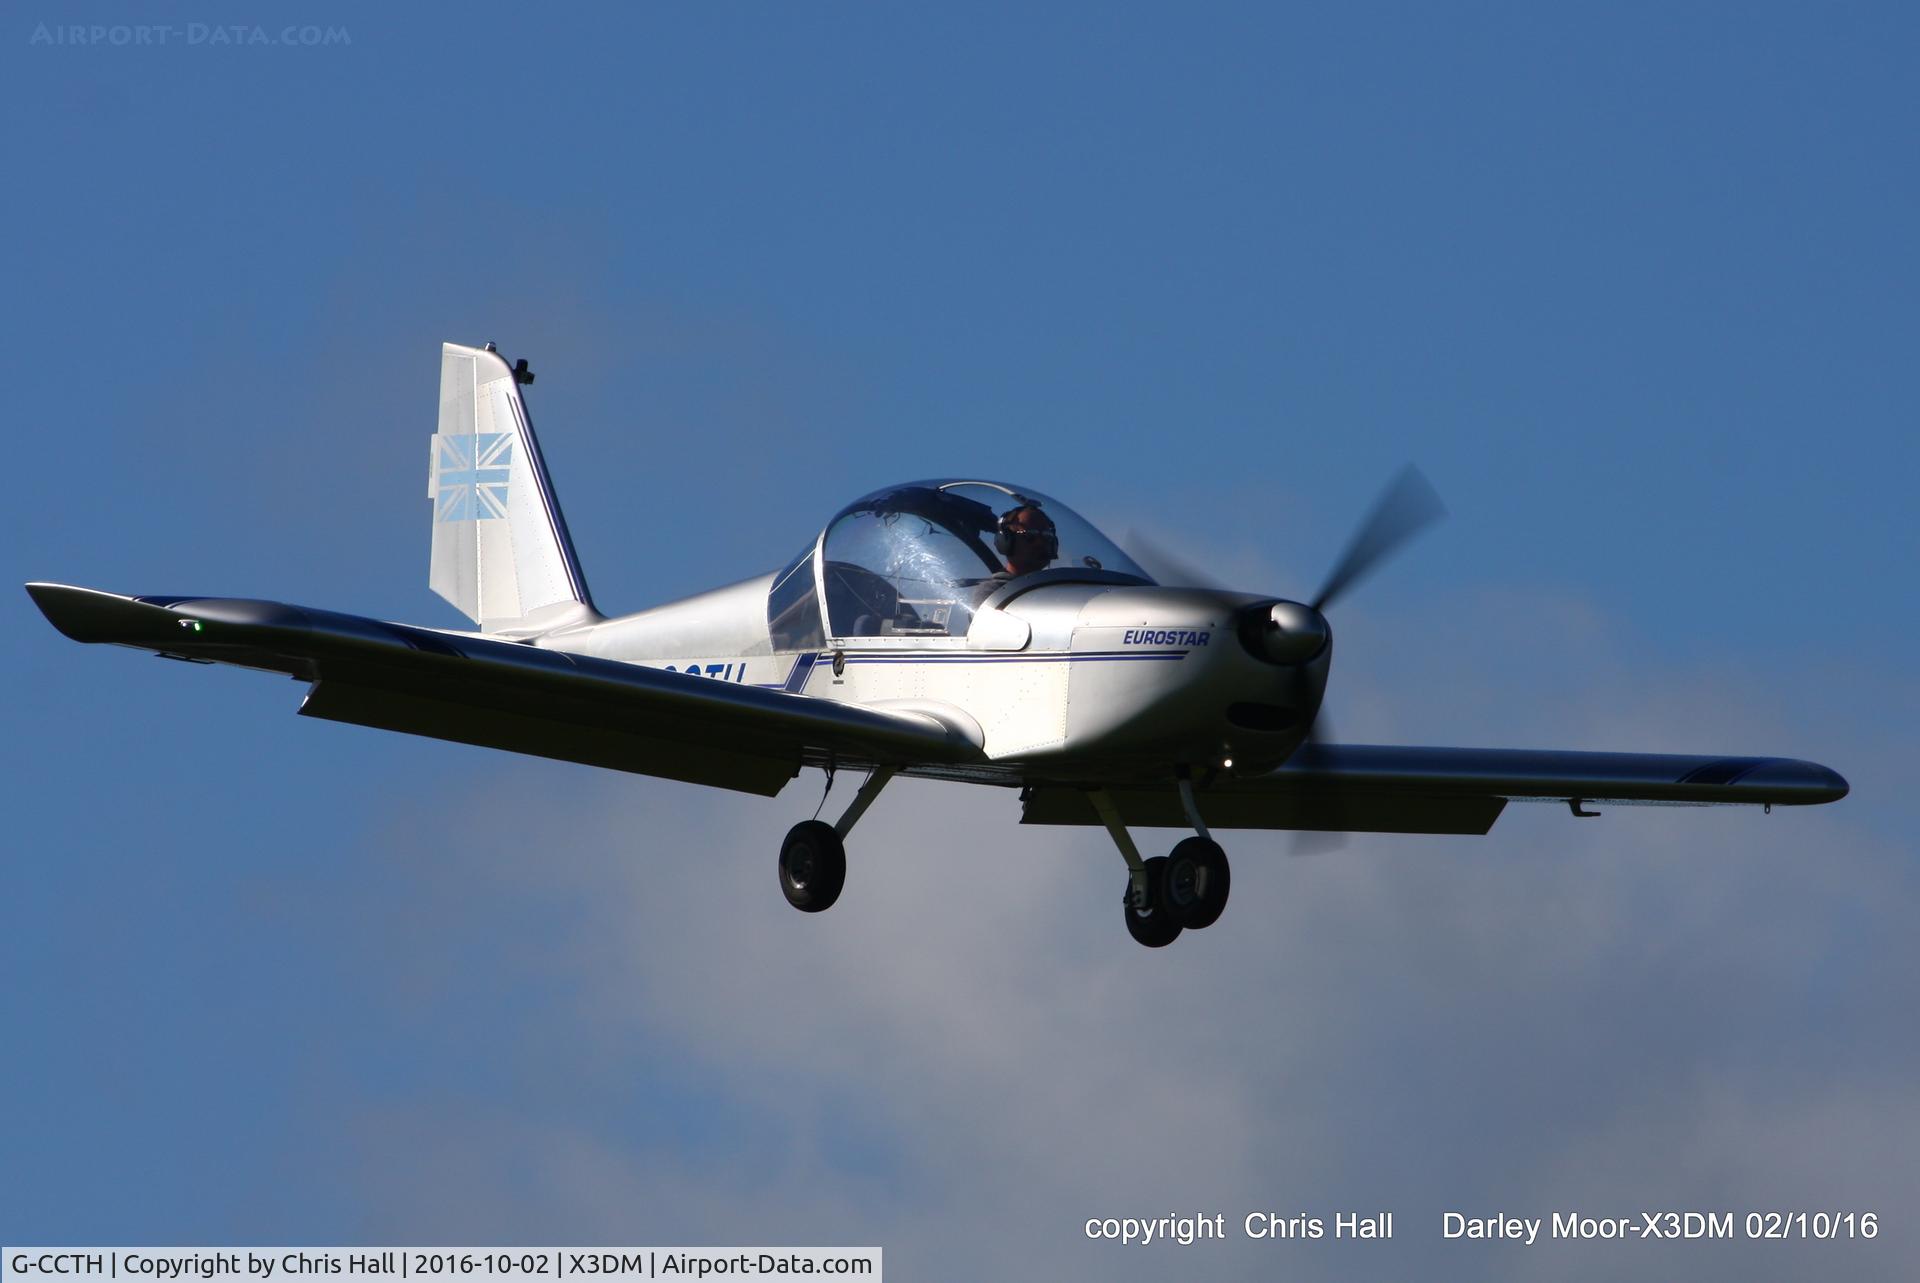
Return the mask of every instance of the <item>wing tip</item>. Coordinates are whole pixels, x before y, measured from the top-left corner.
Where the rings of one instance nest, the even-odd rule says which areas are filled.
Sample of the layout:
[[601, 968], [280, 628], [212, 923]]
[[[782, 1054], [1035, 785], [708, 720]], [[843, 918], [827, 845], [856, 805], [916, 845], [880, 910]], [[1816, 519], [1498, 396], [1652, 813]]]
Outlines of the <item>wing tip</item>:
[[137, 605], [132, 598], [99, 590], [47, 581], [32, 581], [23, 585], [36, 606], [53, 626], [64, 635], [75, 641], [92, 642], [112, 640], [117, 630], [108, 626], [116, 620], [124, 621], [126, 607]]
[[1832, 768], [1810, 761], [1782, 758], [1771, 760], [1755, 770], [1743, 782], [1772, 794], [1771, 802], [1789, 805], [1811, 805], [1835, 802], [1847, 797], [1851, 790], [1848, 781]]

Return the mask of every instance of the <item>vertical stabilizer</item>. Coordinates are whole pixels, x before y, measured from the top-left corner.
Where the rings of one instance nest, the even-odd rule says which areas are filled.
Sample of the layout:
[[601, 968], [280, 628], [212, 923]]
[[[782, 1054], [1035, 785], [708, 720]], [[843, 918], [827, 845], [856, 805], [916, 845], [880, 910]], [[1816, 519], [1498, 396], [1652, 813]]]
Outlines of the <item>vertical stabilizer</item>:
[[488, 632], [531, 634], [597, 618], [537, 444], [515, 372], [491, 346], [479, 349], [443, 344], [438, 430], [433, 437], [428, 492], [434, 506], [430, 587]]

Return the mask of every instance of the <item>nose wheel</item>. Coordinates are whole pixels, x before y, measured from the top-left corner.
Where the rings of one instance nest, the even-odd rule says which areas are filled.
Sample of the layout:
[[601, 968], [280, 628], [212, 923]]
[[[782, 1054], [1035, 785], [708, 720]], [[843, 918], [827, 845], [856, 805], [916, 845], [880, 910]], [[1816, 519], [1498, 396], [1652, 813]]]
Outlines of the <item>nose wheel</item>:
[[1230, 867], [1224, 850], [1209, 838], [1196, 836], [1181, 840], [1166, 859], [1165, 882], [1162, 894], [1173, 914], [1185, 929], [1203, 929], [1217, 921], [1225, 907], [1230, 889]]
[[1224, 851], [1207, 833], [1195, 806], [1190, 782], [1182, 777], [1179, 782], [1183, 804], [1198, 833], [1176, 845], [1170, 855], [1143, 860], [1109, 795], [1103, 790], [1091, 790], [1088, 797], [1130, 868], [1123, 905], [1124, 919], [1131, 938], [1148, 948], [1161, 948], [1171, 943], [1184, 929], [1203, 929], [1215, 923], [1224, 911], [1230, 889], [1230, 866]]

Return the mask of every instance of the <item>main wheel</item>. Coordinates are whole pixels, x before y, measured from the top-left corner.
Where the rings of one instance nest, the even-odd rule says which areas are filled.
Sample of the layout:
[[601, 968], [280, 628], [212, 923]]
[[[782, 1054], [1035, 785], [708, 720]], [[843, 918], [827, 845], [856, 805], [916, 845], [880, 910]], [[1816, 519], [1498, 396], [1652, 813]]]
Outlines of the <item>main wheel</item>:
[[846, 870], [844, 846], [833, 826], [817, 820], [809, 820], [794, 826], [785, 838], [779, 857], [779, 875], [782, 892], [793, 907], [809, 913], [824, 911], [834, 904], [844, 885]]
[[1163, 896], [1173, 915], [1183, 927], [1198, 930], [1212, 925], [1220, 916], [1227, 902], [1230, 886], [1230, 867], [1223, 849], [1212, 840], [1196, 836], [1181, 840], [1168, 858]]
[[1144, 861], [1148, 886], [1147, 906], [1143, 911], [1134, 905], [1131, 874], [1128, 880], [1123, 905], [1127, 929], [1134, 940], [1149, 948], [1165, 947], [1181, 933], [1182, 925], [1165, 900], [1165, 883], [1168, 857], [1155, 857]]

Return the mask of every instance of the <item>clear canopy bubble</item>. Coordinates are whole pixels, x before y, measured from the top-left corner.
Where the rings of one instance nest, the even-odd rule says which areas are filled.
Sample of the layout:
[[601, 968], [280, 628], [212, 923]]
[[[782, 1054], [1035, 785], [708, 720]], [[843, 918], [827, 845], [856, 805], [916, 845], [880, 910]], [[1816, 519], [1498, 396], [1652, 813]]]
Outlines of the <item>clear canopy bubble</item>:
[[1150, 584], [1151, 578], [1119, 548], [1070, 508], [1032, 489], [988, 481], [955, 479], [915, 482], [875, 491], [842, 509], [827, 526], [821, 550], [820, 582], [824, 588], [828, 633], [833, 636], [964, 636], [979, 605], [1007, 584], [1037, 574], [1052, 579], [1119, 578]]

